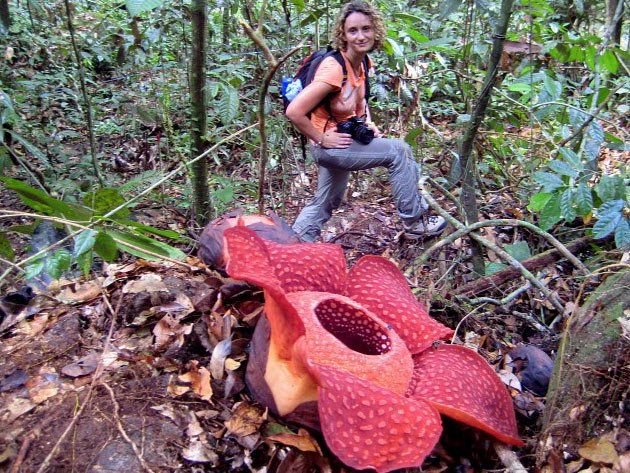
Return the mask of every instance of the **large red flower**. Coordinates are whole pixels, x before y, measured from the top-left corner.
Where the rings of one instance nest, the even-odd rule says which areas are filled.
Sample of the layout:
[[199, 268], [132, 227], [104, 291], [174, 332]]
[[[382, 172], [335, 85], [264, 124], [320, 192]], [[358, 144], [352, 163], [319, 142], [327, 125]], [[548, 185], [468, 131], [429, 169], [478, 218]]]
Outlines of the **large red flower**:
[[508, 444], [520, 445], [511, 398], [492, 368], [475, 352], [463, 347], [433, 342], [448, 338], [453, 332], [429, 316], [410, 290], [405, 279], [396, 266], [383, 257], [365, 256], [348, 272], [341, 247], [328, 244], [279, 244], [261, 239], [250, 229], [240, 226], [225, 231], [228, 257], [227, 272], [233, 277], [263, 287], [270, 337], [255, 333], [252, 351], [267, 349], [266, 367], [251, 366], [251, 372], [258, 370], [266, 385], [265, 393], [257, 393], [260, 400], [282, 416], [291, 414], [309, 403], [316, 402], [323, 435], [332, 451], [346, 464], [357, 469], [372, 468], [380, 472], [421, 465], [438, 440], [442, 430], [440, 413], [482, 430]]

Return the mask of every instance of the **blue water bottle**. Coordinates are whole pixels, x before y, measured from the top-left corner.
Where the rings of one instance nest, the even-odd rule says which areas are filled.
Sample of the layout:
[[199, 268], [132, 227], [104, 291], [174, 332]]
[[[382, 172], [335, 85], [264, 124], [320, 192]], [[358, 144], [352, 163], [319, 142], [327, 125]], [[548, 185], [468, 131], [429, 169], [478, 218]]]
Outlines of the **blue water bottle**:
[[293, 81], [292, 77], [288, 77], [286, 76], [282, 78], [281, 87], [281, 95], [286, 98], [286, 94], [287, 88], [291, 83]]

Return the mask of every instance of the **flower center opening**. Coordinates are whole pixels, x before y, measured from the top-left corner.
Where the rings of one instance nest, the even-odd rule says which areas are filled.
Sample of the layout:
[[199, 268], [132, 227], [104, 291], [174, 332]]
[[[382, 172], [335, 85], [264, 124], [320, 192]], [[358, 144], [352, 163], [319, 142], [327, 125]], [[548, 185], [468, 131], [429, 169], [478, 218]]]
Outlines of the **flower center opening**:
[[322, 326], [326, 330], [351, 350], [367, 355], [379, 355], [389, 352], [392, 347], [391, 341], [385, 330], [376, 322], [370, 318], [360, 309], [338, 300], [329, 299], [321, 302], [315, 309], [315, 314]]

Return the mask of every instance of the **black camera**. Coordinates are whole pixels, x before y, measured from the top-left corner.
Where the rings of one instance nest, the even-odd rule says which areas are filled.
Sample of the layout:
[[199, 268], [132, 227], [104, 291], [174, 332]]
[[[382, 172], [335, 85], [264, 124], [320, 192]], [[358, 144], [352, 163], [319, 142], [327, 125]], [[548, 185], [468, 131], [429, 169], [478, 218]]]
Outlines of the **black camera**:
[[365, 145], [369, 144], [374, 138], [374, 131], [366, 125], [366, 121], [365, 118], [355, 117], [350, 117], [350, 119], [337, 124], [337, 131], [340, 133], [350, 134], [354, 140]]

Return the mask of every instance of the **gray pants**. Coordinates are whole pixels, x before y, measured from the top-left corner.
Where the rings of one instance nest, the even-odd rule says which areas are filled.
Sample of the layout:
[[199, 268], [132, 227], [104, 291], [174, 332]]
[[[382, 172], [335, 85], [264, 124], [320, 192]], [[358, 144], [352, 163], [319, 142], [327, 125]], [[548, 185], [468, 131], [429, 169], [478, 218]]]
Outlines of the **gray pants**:
[[394, 139], [376, 138], [368, 146], [355, 142], [349, 147], [344, 149], [311, 147], [310, 151], [319, 168], [318, 187], [314, 198], [299, 214], [293, 226], [294, 231], [305, 241], [314, 241], [320, 234], [323, 225], [331, 216], [333, 210], [339, 207], [348, 183], [350, 171], [364, 170], [382, 166], [388, 168], [394, 200], [399, 214], [405, 224], [414, 224], [426, 211], [429, 205], [420, 197], [417, 185], [420, 173], [420, 165], [414, 161], [411, 147], [402, 140]]

